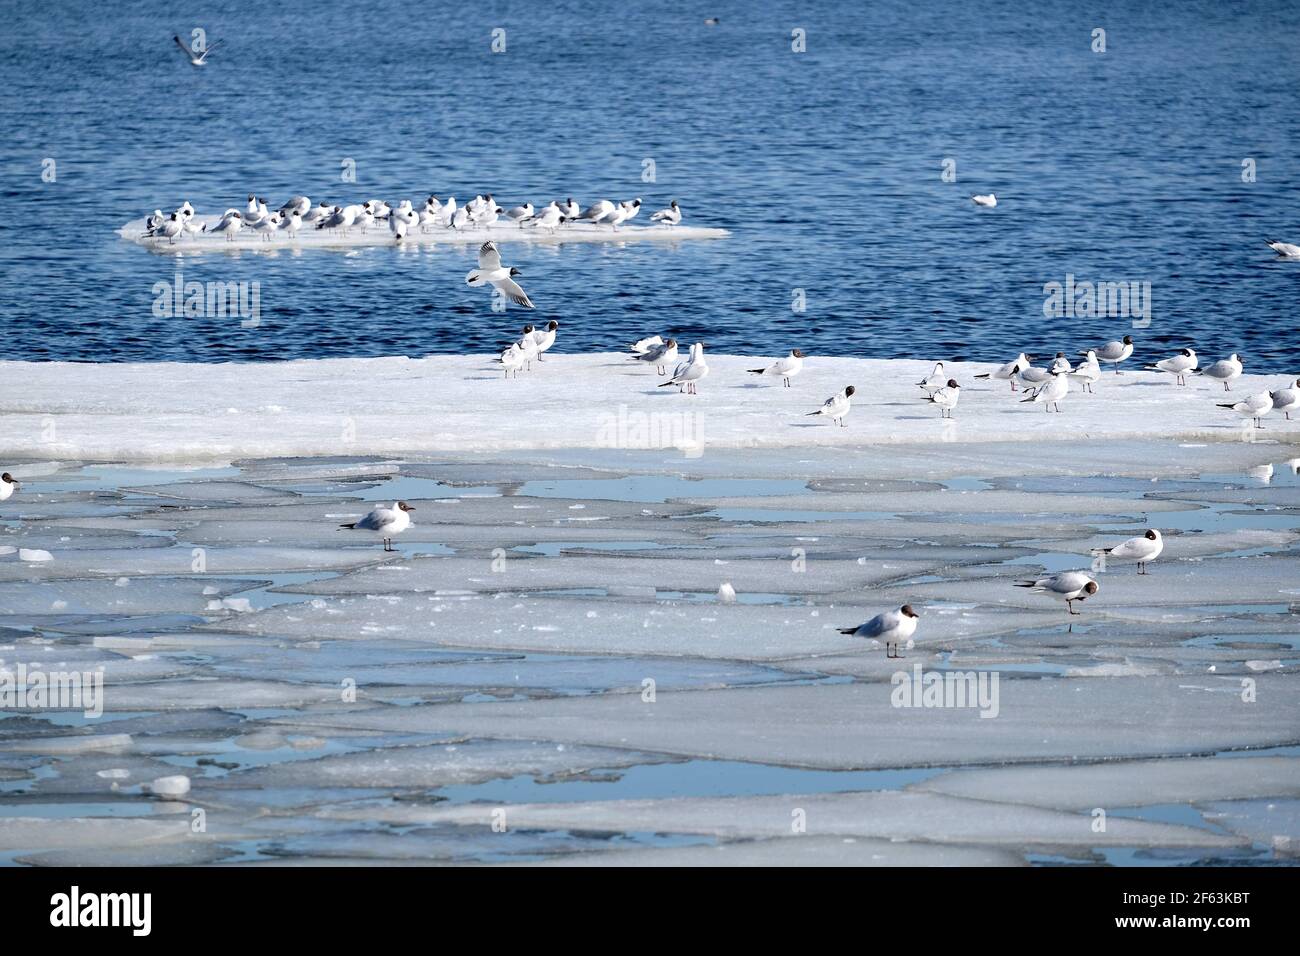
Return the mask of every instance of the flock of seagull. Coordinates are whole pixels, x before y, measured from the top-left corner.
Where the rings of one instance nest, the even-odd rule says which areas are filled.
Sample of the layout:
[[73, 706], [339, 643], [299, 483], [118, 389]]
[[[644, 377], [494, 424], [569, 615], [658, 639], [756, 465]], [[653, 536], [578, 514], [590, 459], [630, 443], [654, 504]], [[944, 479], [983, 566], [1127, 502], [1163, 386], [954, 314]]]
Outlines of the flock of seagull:
[[[640, 198], [616, 202], [603, 198], [584, 209], [574, 199], [554, 200], [539, 209], [530, 202], [504, 209], [489, 192], [459, 205], [452, 195], [445, 202], [430, 194], [418, 209], [409, 199], [393, 204], [375, 198], [359, 204], [335, 205], [324, 202], [313, 205], [308, 196], [295, 196], [273, 212], [264, 198], [250, 193], [245, 209], [227, 208], [216, 224], [198, 222], [193, 205], [187, 200], [169, 215], [156, 208], [146, 219], [146, 228], [142, 238], [166, 239], [172, 245], [179, 239], [195, 238], [203, 234], [223, 235], [230, 242], [246, 228], [268, 243], [281, 236], [292, 241], [302, 229], [333, 230], [345, 237], [355, 228], [365, 235], [374, 226], [386, 227], [396, 243], [417, 231], [426, 234], [438, 229], [451, 230], [490, 227], [500, 224], [547, 230], [552, 236], [566, 224], [607, 225], [613, 230], [637, 217], [643, 204]], [[671, 228], [681, 223], [683, 214], [677, 199], [650, 216], [652, 222]]]

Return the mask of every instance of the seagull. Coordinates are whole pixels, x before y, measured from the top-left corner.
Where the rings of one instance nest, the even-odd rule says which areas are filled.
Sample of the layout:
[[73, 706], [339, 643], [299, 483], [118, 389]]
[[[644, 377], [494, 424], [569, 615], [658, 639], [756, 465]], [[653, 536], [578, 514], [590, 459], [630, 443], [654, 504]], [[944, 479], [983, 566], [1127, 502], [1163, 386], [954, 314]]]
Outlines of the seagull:
[[1164, 545], [1161, 533], [1155, 529], [1149, 529], [1142, 535], [1133, 537], [1112, 548], [1097, 549], [1092, 553], [1126, 561], [1136, 561], [1139, 574], [1146, 574], [1146, 564], [1157, 559], [1162, 552]]
[[317, 222], [316, 229], [342, 229], [343, 235], [347, 235], [349, 228], [354, 224], [361, 209], [361, 206], [350, 205], [345, 207], [334, 206], [334, 211], [331, 215]]
[[332, 213], [335, 207], [330, 206], [328, 203], [323, 202], [318, 205], [310, 209], [302, 215], [302, 220], [304, 224], [314, 225], [323, 219], [329, 217]]
[[1069, 391], [1069, 379], [1066, 373], [1058, 373], [1036, 390], [1035, 394], [1030, 397], [1022, 399], [1021, 403], [1044, 403], [1046, 412], [1052, 412], [1051, 406], [1055, 404], [1057, 413], [1061, 412], [1060, 401], [1067, 396]]
[[682, 214], [677, 200], [673, 199], [670, 204], [670, 207], [656, 212], [651, 216], [651, 220], [662, 224], [669, 227], [676, 226], [681, 222]]
[[525, 365], [525, 369], [531, 371], [531, 364], [533, 360], [539, 358], [537, 342], [535, 338], [536, 333], [533, 324], [527, 324], [522, 328], [521, 336], [514, 344], [519, 351]]
[[503, 365], [505, 372], [505, 378], [510, 379], [512, 371], [516, 379], [518, 376], [518, 372], [524, 365], [526, 360], [524, 353], [517, 343], [512, 343], [501, 355], [498, 360]]
[[513, 207], [505, 213], [507, 219], [522, 226], [523, 223], [533, 218], [534, 214], [534, 206], [530, 203], [526, 203], [520, 206]]
[[855, 637], [875, 639], [885, 644], [888, 659], [902, 657], [897, 652], [899, 645], [905, 643], [910, 648], [912, 644], [911, 637], [916, 632], [918, 616], [910, 605], [905, 604], [901, 608], [881, 613], [855, 628], [839, 629], [839, 633]]
[[929, 400], [941, 408], [941, 417], [951, 419], [951, 413], [958, 403], [960, 395], [960, 387], [955, 380], [949, 379], [946, 386], [933, 392], [929, 396]]
[[671, 385], [685, 386], [687, 394], [698, 394], [697, 388], [698, 382], [708, 375], [709, 370], [704, 353], [704, 347], [702, 343], [696, 343], [692, 346], [690, 359], [686, 362], [679, 365], [668, 382], [661, 383], [659, 387], [665, 387]]
[[20, 483], [15, 480], [9, 472], [4, 472], [0, 477], [0, 500], [6, 500], [12, 496], [16, 490], [20, 487]]
[[1238, 403], [1221, 403], [1217, 406], [1232, 410], [1246, 419], [1250, 420], [1255, 428], [1263, 428], [1261, 419], [1275, 408], [1272, 393], [1266, 391], [1248, 397]]
[[231, 209], [226, 211], [221, 220], [208, 231], [215, 233], [225, 233], [228, 241], [234, 241], [236, 235], [243, 225], [242, 214], [236, 210]]
[[1053, 363], [1048, 370], [1052, 373], [1061, 372], [1068, 373], [1072, 371], [1072, 366], [1063, 352], [1057, 352]]
[[279, 227], [281, 230], [285, 231], [291, 240], [295, 239], [302, 225], [302, 217], [295, 209], [286, 215], [280, 220]]
[[392, 546], [392, 537], [409, 527], [411, 523], [409, 512], [416, 510], [403, 501], [398, 500], [392, 508], [377, 506], [358, 522], [341, 524], [339, 528], [362, 530], [378, 533], [382, 536], [384, 551], [397, 551]]
[[1080, 383], [1084, 392], [1095, 394], [1092, 386], [1100, 379], [1101, 373], [1096, 354], [1094, 350], [1088, 350], [1086, 359], [1072, 371], [1067, 373], [1069, 378]]
[[1190, 348], [1182, 348], [1179, 353], [1169, 358], [1161, 360], [1152, 365], [1144, 366], [1148, 370], [1165, 372], [1175, 375], [1177, 385], [1186, 385], [1186, 374], [1197, 369], [1199, 361], [1194, 350]]
[[538, 360], [542, 361], [541, 354], [551, 348], [555, 341], [559, 323], [551, 319], [544, 330], [537, 330], [532, 333], [532, 340], [535, 345]]
[[1022, 352], [1016, 359], [1003, 365], [992, 373], [977, 374], [973, 377], [985, 379], [992, 378], [1003, 380], [1010, 380], [1012, 392], [1017, 391], [1016, 384], [1016, 378], [1022, 369], [1029, 367], [1032, 356], [1028, 356]]
[[1073, 615], [1079, 614], [1072, 607], [1074, 601], [1082, 601], [1098, 592], [1099, 584], [1086, 574], [1079, 571], [1066, 571], [1030, 581], [1019, 582], [1014, 586], [1032, 589], [1032, 593], [1044, 593], [1066, 603], [1068, 612]]
[[[1099, 361], [1115, 365], [1115, 374], [1121, 374], [1118, 365], [1130, 357], [1133, 351], [1133, 344], [1131, 336], [1125, 335], [1121, 341], [1112, 341], [1095, 350], [1096, 355]], [[1082, 350], [1079, 354], [1086, 355], [1088, 350]]]
[[558, 203], [563, 221], [571, 220], [575, 220], [581, 217], [582, 213], [580, 205], [576, 201], [569, 197], [565, 203]]
[[1228, 359], [1220, 360], [1205, 368], [1198, 370], [1200, 374], [1215, 380], [1223, 382], [1226, 391], [1231, 391], [1230, 383], [1242, 374], [1244, 362], [1237, 353], [1233, 353]]
[[1053, 374], [1047, 368], [1032, 366], [1022, 367], [1016, 375], [1016, 379], [1027, 390], [1036, 389], [1051, 379]]
[[663, 338], [659, 335], [653, 335], [639, 340], [629, 346], [630, 351], [638, 355], [644, 354], [648, 350], [653, 347], [663, 344]]
[[1291, 411], [1300, 407], [1300, 378], [1292, 385], [1270, 393], [1273, 400], [1273, 410], [1285, 413], [1286, 420], [1290, 420]]
[[1281, 257], [1286, 258], [1296, 258], [1300, 259], [1300, 245], [1266, 240], [1267, 245]]
[[146, 218], [146, 237], [152, 234], [154, 230], [158, 228], [165, 219], [163, 214], [160, 209], [155, 209], [153, 213]]
[[392, 210], [390, 206], [385, 202], [381, 200], [370, 200], [363, 204], [363, 208], [370, 213], [374, 220], [379, 221], [389, 218]]
[[522, 288], [512, 278], [523, 273], [513, 266], [508, 268], [502, 265], [499, 251], [495, 243], [489, 240], [480, 247], [478, 255], [479, 268], [467, 274], [466, 281], [470, 286], [480, 286], [490, 284], [501, 292], [511, 301], [531, 310], [534, 305]]
[[271, 241], [274, 235], [279, 229], [280, 217], [279, 219], [279, 212], [259, 219], [253, 226], [254, 230], [262, 235], [263, 241]]
[[642, 353], [633, 357], [637, 360], [642, 361], [655, 365], [658, 375], [666, 374], [666, 368], [677, 361], [678, 355], [678, 344], [675, 338], [670, 338], [664, 343], [649, 347]]
[[471, 214], [467, 206], [463, 206], [453, 212], [450, 219], [450, 226], [454, 229], [461, 229], [470, 224]]
[[748, 369], [750, 373], [765, 375], [781, 376], [785, 387], [791, 387], [790, 379], [799, 374], [802, 369], [804, 354], [801, 350], [796, 348], [791, 350], [788, 356], [778, 360], [768, 367], [759, 369]]
[[300, 216], [304, 216], [311, 208], [311, 204], [309, 198], [305, 196], [294, 196], [280, 207], [279, 211], [282, 216], [287, 216], [295, 212]]
[[621, 203], [623, 213], [619, 219], [618, 224], [628, 222], [637, 217], [642, 206], [642, 199], [638, 197], [633, 200]]
[[997, 200], [995, 195], [991, 193], [986, 195], [975, 195], [971, 197], [973, 202], [977, 205], [991, 208], [997, 206]]
[[846, 427], [844, 419], [851, 409], [851, 400], [856, 391], [855, 386], [849, 386], [827, 400], [820, 409], [812, 413], [808, 413], [805, 417], [822, 416], [828, 417], [842, 427]]
[[186, 55], [191, 65], [195, 67], [202, 67], [206, 65], [206, 59], [211, 52], [224, 41], [218, 40], [209, 45], [201, 52], [196, 52], [182, 41], [179, 36], [174, 35], [173, 39], [182, 52]]
[[581, 213], [580, 215], [574, 218], [584, 221], [597, 222], [604, 218], [615, 211], [615, 206], [610, 200], [600, 200]]
[[172, 213], [157, 227], [151, 233], [152, 237], [168, 239], [169, 244], [175, 244], [175, 238], [182, 232], [183, 224], [176, 213]]
[[945, 387], [948, 380], [944, 370], [944, 366], [943, 362], [938, 362], [930, 375], [917, 384], [922, 389], [929, 395]]
[[194, 208], [188, 200], [183, 202], [181, 206], [177, 208], [176, 212], [179, 218], [186, 222], [193, 219], [195, 212]]
[[457, 202], [455, 196], [450, 196], [448, 200], [441, 208], [438, 215], [437, 223], [444, 227], [452, 227], [454, 219], [458, 211]]
[[539, 216], [535, 216], [526, 223], [531, 227], [548, 228], [553, 235], [564, 219], [557, 203], [552, 201], [542, 212]]
[[362, 233], [365, 234], [370, 226], [374, 224], [376, 218], [371, 206], [364, 204], [353, 208], [357, 210], [355, 214], [355, 225], [360, 226]]

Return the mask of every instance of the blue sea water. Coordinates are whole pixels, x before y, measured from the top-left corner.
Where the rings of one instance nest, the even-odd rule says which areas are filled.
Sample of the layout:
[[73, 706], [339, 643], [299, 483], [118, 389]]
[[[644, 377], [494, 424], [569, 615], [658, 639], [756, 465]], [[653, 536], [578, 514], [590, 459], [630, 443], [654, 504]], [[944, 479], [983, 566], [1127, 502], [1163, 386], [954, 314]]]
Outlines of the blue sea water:
[[[6, 213], [0, 252], [0, 358], [209, 362], [495, 350], [524, 320], [561, 320], [560, 350], [610, 349], [653, 331], [706, 341], [714, 350], [769, 355], [798, 345], [813, 354], [1001, 360], [1018, 351], [1075, 350], [1131, 332], [1146, 361], [1192, 343], [1208, 358], [1241, 351], [1250, 370], [1296, 374], [1300, 367], [1296, 312], [1300, 262], [1278, 261], [1263, 240], [1300, 241], [1300, 115], [1295, 94], [1300, 62], [1300, 5], [1208, 0], [1173, 4], [987, 0], [600, 3], [595, 1], [458, 3], [328, 0], [206, 5], [200, 17], [159, 1], [4, 3], [0, 50], [0, 173]], [[279, 203], [295, 192], [338, 202], [492, 192], [503, 202], [642, 197], [650, 210], [679, 198], [689, 223], [733, 230], [723, 241], [509, 246], [537, 311], [493, 313], [487, 293], [464, 286], [473, 253], [463, 249], [154, 254], [115, 235], [124, 222], [189, 199], [204, 213], [241, 205], [250, 190]], [[188, 281], [259, 281], [262, 320], [155, 318], [153, 284], [172, 280], [179, 262]], [[1044, 318], [1044, 284], [1070, 275], [1081, 281], [1150, 282], [1151, 325], [1134, 329], [1129, 318]], [[190, 68], [171, 41], [199, 26], [224, 43], [204, 70]], [[997, 193], [997, 210], [975, 208], [971, 193]], [[342, 160], [356, 160], [357, 183], [341, 182]], [[506, 52], [492, 53], [492, 31], [505, 29]], [[792, 51], [792, 30], [805, 30], [806, 52]], [[792, 311], [793, 289], [804, 289], [807, 311]], [[1105, 29], [1106, 52], [1092, 51], [1094, 29]], [[943, 181], [945, 159], [956, 160], [956, 182]], [[43, 160], [55, 160], [56, 181], [43, 181]], [[644, 159], [654, 159], [656, 181], [643, 182]], [[1254, 160], [1256, 181], [1243, 181], [1245, 159]]]

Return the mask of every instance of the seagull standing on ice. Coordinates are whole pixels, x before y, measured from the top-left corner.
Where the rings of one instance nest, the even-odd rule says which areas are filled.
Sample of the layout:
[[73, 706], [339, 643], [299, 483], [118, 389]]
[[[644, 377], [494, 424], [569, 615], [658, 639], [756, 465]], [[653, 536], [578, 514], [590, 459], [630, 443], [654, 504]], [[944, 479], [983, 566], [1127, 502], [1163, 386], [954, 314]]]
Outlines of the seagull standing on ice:
[[563, 221], [575, 220], [581, 217], [582, 213], [581, 207], [576, 201], [569, 197], [564, 203], [558, 203]]
[[200, 52], [196, 52], [182, 41], [179, 36], [174, 35], [173, 39], [176, 44], [186, 56], [193, 67], [202, 67], [206, 65], [206, 60], [209, 54], [224, 41], [218, 40], [209, 45]]
[[676, 226], [681, 222], [682, 214], [677, 200], [673, 199], [670, 204], [670, 207], [656, 212], [651, 216], [651, 220], [662, 224], [669, 227]]
[[311, 208], [311, 204], [309, 198], [305, 196], [294, 196], [280, 207], [279, 211], [282, 216], [287, 216], [296, 211], [300, 217], [306, 214]]
[[454, 196], [450, 196], [446, 203], [442, 205], [438, 213], [437, 223], [442, 226], [448, 228], [453, 227], [453, 222], [458, 210], [457, 201]]
[[146, 218], [146, 236], [152, 234], [155, 229], [163, 223], [165, 217], [160, 209], [155, 209], [153, 213]]
[[535, 330], [532, 334], [532, 340], [535, 346], [538, 361], [542, 361], [541, 355], [554, 345], [559, 324], [557, 320], [550, 320], [544, 330]]
[[153, 237], [168, 239], [169, 244], [175, 244], [175, 238], [182, 232], [183, 224], [176, 213], [171, 213], [152, 233]]
[[991, 193], [984, 195], [975, 195], [971, 197], [973, 202], [977, 205], [984, 207], [992, 208], [997, 206], [997, 197]]
[[1022, 352], [1016, 359], [1003, 365], [992, 373], [976, 374], [974, 378], [987, 379], [991, 378], [1010, 381], [1012, 392], [1017, 391], [1016, 380], [1021, 370], [1028, 368], [1033, 357]]
[[1133, 537], [1112, 548], [1098, 549], [1093, 553], [1124, 561], [1133, 561], [1137, 563], [1138, 574], [1147, 574], [1146, 565], [1159, 557], [1163, 550], [1164, 544], [1161, 533], [1155, 529], [1149, 529], [1142, 535]]
[[6, 500], [12, 496], [16, 490], [20, 487], [20, 483], [15, 480], [9, 472], [4, 472], [0, 477], [0, 500]]
[[518, 343], [512, 343], [501, 355], [498, 360], [503, 366], [506, 378], [510, 379], [512, 371], [516, 379], [520, 370], [525, 364], [525, 354], [519, 347]]
[[1049, 367], [1049, 372], [1054, 373], [1061, 372], [1070, 373], [1073, 369], [1071, 364], [1063, 352], [1057, 352], [1053, 364]]
[[659, 385], [660, 388], [672, 385], [684, 386], [686, 393], [694, 395], [698, 394], [697, 388], [698, 382], [708, 375], [709, 369], [704, 353], [704, 347], [702, 343], [695, 343], [691, 349], [691, 357], [687, 362], [678, 366], [670, 380]]
[[802, 370], [804, 354], [801, 350], [796, 348], [791, 350], [788, 356], [778, 360], [768, 367], [759, 369], [748, 369], [750, 373], [762, 375], [781, 376], [785, 387], [791, 387], [790, 379], [799, 374]]
[[805, 417], [822, 416], [827, 417], [842, 427], [847, 427], [844, 419], [851, 409], [852, 402], [851, 400], [856, 391], [855, 386], [848, 386], [827, 400], [820, 409], [812, 413], [808, 413]]
[[263, 241], [271, 241], [278, 230], [280, 221], [279, 216], [279, 212], [259, 219], [254, 225], [254, 231], [258, 233], [262, 236]]
[[323, 202], [316, 206], [309, 208], [302, 216], [302, 223], [309, 225], [315, 225], [324, 219], [329, 217], [333, 212], [334, 208], [327, 203]]
[[512, 278], [523, 273], [515, 267], [506, 267], [502, 265], [500, 253], [495, 243], [489, 240], [481, 246], [478, 254], [479, 268], [468, 273], [465, 281], [471, 286], [492, 285], [513, 302], [531, 310], [535, 306], [521, 287]]
[[1056, 412], [1061, 412], [1060, 403], [1069, 393], [1069, 379], [1066, 373], [1056, 373], [1030, 397], [1022, 399], [1022, 403], [1028, 402], [1044, 404], [1046, 413], [1052, 411], [1051, 405], [1056, 405]]
[[651, 348], [663, 344], [663, 338], [659, 335], [648, 336], [633, 343], [629, 346], [629, 350], [637, 355], [642, 355]]
[[1098, 363], [1096, 354], [1094, 350], [1088, 350], [1086, 359], [1073, 370], [1067, 374], [1070, 379], [1080, 383], [1084, 392], [1094, 394], [1093, 385], [1101, 378], [1101, 370]]
[[547, 229], [553, 235], [564, 220], [558, 204], [553, 201], [539, 213], [523, 224], [534, 227]]
[[1286, 420], [1290, 420], [1291, 411], [1296, 410], [1300, 405], [1300, 378], [1292, 385], [1270, 393], [1273, 400], [1273, 410], [1285, 413]]
[[526, 203], [520, 206], [513, 207], [505, 213], [507, 219], [514, 223], [518, 224], [522, 227], [523, 223], [533, 218], [534, 214], [534, 206], [530, 203]]
[[1273, 411], [1274, 401], [1271, 393], [1266, 391], [1248, 397], [1237, 403], [1219, 403], [1218, 407], [1229, 409], [1235, 412], [1251, 422], [1255, 428], [1263, 428], [1261, 418]]
[[396, 551], [392, 546], [392, 537], [411, 526], [410, 512], [416, 510], [403, 501], [398, 500], [391, 508], [380, 506], [375, 508], [359, 521], [352, 523], [341, 524], [339, 528], [361, 530], [379, 534], [383, 541], [383, 550], [387, 552]]
[[941, 408], [941, 418], [952, 419], [952, 411], [958, 403], [960, 395], [960, 387], [955, 380], [950, 379], [944, 387], [929, 394], [929, 400]]
[[1300, 259], [1300, 245], [1266, 240], [1267, 245], [1281, 257], [1286, 258], [1293, 258]]
[[1067, 571], [1029, 581], [1018, 582], [1015, 586], [1031, 589], [1031, 593], [1044, 593], [1051, 597], [1065, 602], [1069, 614], [1074, 615], [1080, 613], [1073, 609], [1073, 601], [1082, 601], [1098, 592], [1099, 584], [1086, 574], [1079, 571]]
[[1175, 375], [1177, 385], [1186, 385], [1186, 374], [1197, 369], [1199, 361], [1194, 350], [1190, 348], [1182, 348], [1179, 353], [1169, 358], [1161, 360], [1152, 365], [1145, 366], [1147, 370], [1160, 371]]
[[1200, 369], [1198, 373], [1214, 380], [1222, 382], [1226, 391], [1231, 391], [1230, 382], [1241, 376], [1243, 369], [1244, 362], [1237, 353], [1233, 353], [1228, 359], [1220, 360], [1205, 368]]
[[598, 222], [615, 211], [615, 206], [610, 200], [600, 200], [589, 207], [578, 216], [574, 218], [581, 221]]
[[242, 227], [243, 223], [241, 212], [231, 209], [226, 211], [221, 220], [208, 231], [215, 233], [225, 233], [227, 241], [234, 241], [236, 235]]
[[[1125, 335], [1122, 340], [1110, 342], [1095, 350], [1097, 359], [1101, 362], [1115, 365], [1115, 374], [1120, 374], [1119, 365], [1130, 357], [1133, 351], [1133, 342], [1131, 336]], [[1089, 350], [1082, 350], [1079, 354], [1086, 355]]]
[[302, 225], [302, 216], [295, 210], [291, 211], [282, 218], [279, 224], [279, 228], [286, 233], [291, 241], [295, 239]]
[[947, 386], [948, 378], [944, 370], [944, 365], [942, 361], [935, 364], [932, 373], [918, 384], [920, 388], [926, 391], [927, 395], [933, 395], [933, 393]]
[[676, 362], [678, 357], [678, 344], [675, 338], [670, 338], [664, 343], [648, 347], [642, 354], [634, 356], [635, 359], [654, 365], [658, 374], [666, 374], [666, 368]]
[[885, 612], [876, 616], [855, 628], [839, 629], [839, 633], [855, 637], [877, 640], [885, 644], [888, 659], [902, 657], [897, 652], [900, 644], [905, 644], [909, 649], [912, 645], [912, 637], [916, 630], [919, 617], [910, 605], [905, 605], [898, 609]]

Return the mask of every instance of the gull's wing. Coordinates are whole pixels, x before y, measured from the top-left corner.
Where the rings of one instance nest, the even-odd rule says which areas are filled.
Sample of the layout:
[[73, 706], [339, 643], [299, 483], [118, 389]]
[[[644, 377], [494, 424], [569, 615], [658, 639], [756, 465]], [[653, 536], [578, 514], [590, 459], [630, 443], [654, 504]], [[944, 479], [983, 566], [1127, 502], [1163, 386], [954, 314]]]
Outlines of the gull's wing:
[[489, 272], [495, 271], [501, 268], [501, 259], [499, 251], [493, 242], [489, 240], [480, 247], [478, 258], [480, 269]]
[[192, 57], [195, 55], [191, 49], [182, 41], [178, 35], [173, 36], [174, 41], [181, 51], [188, 57]]
[[355, 524], [357, 528], [369, 530], [380, 531], [396, 522], [398, 516], [391, 508], [377, 507]]
[[493, 284], [503, 292], [509, 300], [525, 308], [531, 309], [535, 306], [521, 287], [520, 287], [512, 278], [508, 277]]

